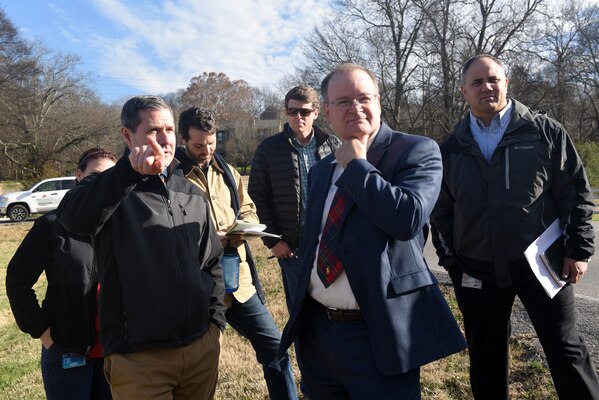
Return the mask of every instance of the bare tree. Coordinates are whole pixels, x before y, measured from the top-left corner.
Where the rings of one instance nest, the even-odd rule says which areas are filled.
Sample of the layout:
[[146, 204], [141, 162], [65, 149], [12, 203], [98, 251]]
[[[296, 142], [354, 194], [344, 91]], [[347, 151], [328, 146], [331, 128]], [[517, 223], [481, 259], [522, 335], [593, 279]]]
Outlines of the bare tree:
[[181, 94], [179, 104], [184, 108], [191, 106], [196, 106], [206, 108], [214, 112], [217, 123], [225, 139], [221, 151], [227, 157], [228, 161], [245, 169], [251, 161], [251, 157], [257, 145], [255, 138], [256, 134], [254, 129], [255, 121], [263, 110], [265, 103], [269, 97], [264, 93], [253, 87], [243, 80], [231, 80], [225, 73], [205, 72], [192, 78], [189, 85]]
[[6, 85], [27, 78], [35, 71], [36, 65], [35, 60], [32, 54], [30, 45], [25, 40], [21, 38], [16, 28], [8, 18], [3, 10], [0, 10], [0, 90]]
[[260, 142], [255, 127], [248, 125], [241, 125], [230, 131], [231, 133], [228, 139], [224, 144], [223, 149], [229, 163], [241, 168], [241, 174], [247, 174], [247, 169], [251, 164], [252, 158], [256, 148]]
[[256, 107], [262, 112], [268, 111], [274, 113], [280, 114], [284, 106], [284, 96], [287, 92], [280, 92], [270, 88], [266, 87], [255, 91]]
[[[6, 83], [0, 97], [0, 150], [8, 161], [24, 171], [26, 180], [34, 180], [53, 175], [65, 168], [66, 157], [72, 149], [78, 149], [87, 144], [98, 142], [102, 137], [114, 131], [115, 118], [108, 115], [108, 110], [84, 84], [84, 77], [77, 71], [78, 59], [72, 56], [51, 52], [39, 46], [35, 49], [36, 69], [31, 75]], [[92, 118], [100, 112], [100, 118]], [[106, 109], [106, 113], [101, 113], [101, 109]], [[94, 112], [89, 112], [90, 107]]]
[[457, 119], [462, 115], [465, 106], [459, 91], [460, 66], [468, 57], [483, 52], [497, 55], [520, 54], [523, 48], [530, 46], [530, 39], [539, 33], [534, 22], [539, 13], [543, 0], [336, 0], [333, 11], [304, 43], [304, 52], [308, 61], [299, 70], [301, 77], [322, 75], [337, 63], [354, 62], [370, 68], [379, 78], [384, 120], [393, 127], [426, 133], [439, 138], [449, 133]]
[[462, 22], [468, 24], [468, 46], [465, 50], [470, 55], [486, 53], [498, 56], [508, 52], [518, 52], [520, 43], [528, 43], [530, 38], [537, 34], [535, 19], [539, 14], [544, 0], [472, 0], [471, 5], [465, 9]]
[[[512, 58], [510, 77], [513, 83], [511, 93], [517, 98], [536, 108], [549, 112], [551, 116], [562, 122], [567, 121], [569, 110], [576, 101], [575, 78], [576, 74], [574, 66], [578, 57], [576, 44], [577, 38], [574, 22], [576, 18], [578, 6], [573, 2], [562, 5], [557, 10], [547, 10], [541, 17], [542, 35], [531, 41], [532, 45], [524, 50], [519, 56]], [[514, 78], [522, 78], [515, 82]]]
[[424, 120], [425, 132], [433, 133], [440, 132], [440, 137], [451, 132], [453, 125], [463, 112], [464, 104], [459, 92], [460, 74], [460, 68], [463, 56], [464, 41], [467, 37], [466, 28], [459, 12], [467, 6], [464, 2], [455, 0], [432, 1], [428, 0], [414, 0], [415, 5], [420, 8], [426, 17], [427, 22], [423, 29], [424, 33], [422, 42], [423, 56], [420, 62], [421, 68], [419, 87], [421, 88], [421, 113], [417, 117]]
[[590, 138], [599, 138], [599, 5], [593, 5], [579, 11], [576, 23], [576, 27], [578, 38], [578, 48], [580, 55], [579, 67], [580, 69], [578, 80], [581, 90], [584, 95], [584, 103], [588, 104], [588, 109], [593, 112], [587, 115], [587, 132], [586, 136]]
[[304, 46], [304, 52], [308, 60], [307, 64], [302, 67], [307, 70], [317, 71], [321, 77], [336, 64], [351, 62], [361, 64], [370, 68], [379, 78], [382, 108], [384, 118], [392, 127], [398, 127], [402, 122], [401, 106], [409, 106], [408, 93], [415, 88], [409, 83], [416, 69], [414, 58], [424, 17], [421, 11], [412, 5], [412, 0], [337, 0], [333, 7], [334, 11], [325, 21], [307, 40]]
[[[298, 66], [292, 73], [288, 74], [279, 81], [277, 88], [282, 95], [282, 97], [292, 88], [300, 85], [304, 85], [312, 87], [319, 92], [321, 82], [324, 77], [324, 73], [326, 73], [327, 69], [319, 69], [313, 66]], [[306, 45], [303, 45], [304, 51], [309, 52]]]

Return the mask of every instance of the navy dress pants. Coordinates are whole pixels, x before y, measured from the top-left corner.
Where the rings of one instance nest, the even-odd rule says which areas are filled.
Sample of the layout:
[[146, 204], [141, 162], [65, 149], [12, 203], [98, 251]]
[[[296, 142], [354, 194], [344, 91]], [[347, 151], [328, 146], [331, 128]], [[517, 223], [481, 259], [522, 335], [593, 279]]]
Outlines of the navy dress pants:
[[306, 310], [310, 315], [299, 334], [298, 363], [307, 392], [311, 400], [327, 400], [331, 399], [342, 400], [384, 400], [388, 399], [417, 400], [421, 399], [420, 380], [420, 369], [415, 369], [403, 374], [389, 376], [380, 374], [376, 367], [372, 352], [367, 326], [364, 321], [331, 321], [322, 307], [310, 306], [310, 310]]

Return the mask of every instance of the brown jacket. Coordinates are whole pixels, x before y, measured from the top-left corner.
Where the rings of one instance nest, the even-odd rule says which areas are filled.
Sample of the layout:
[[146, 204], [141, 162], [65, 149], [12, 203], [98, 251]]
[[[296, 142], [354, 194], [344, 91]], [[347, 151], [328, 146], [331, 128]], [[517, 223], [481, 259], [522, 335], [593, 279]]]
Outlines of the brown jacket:
[[[224, 172], [213, 158], [206, 177], [197, 165], [192, 167], [186, 175], [187, 179], [196, 185], [205, 193], [210, 205], [212, 220], [217, 231], [226, 231], [232, 226], [236, 218], [235, 212], [231, 206], [231, 193], [228, 188], [223, 177]], [[229, 244], [237, 249], [241, 261], [240, 266], [239, 286], [238, 290], [232, 293], [236, 300], [243, 303], [253, 296], [256, 290], [253, 284], [243, 240]], [[240, 202], [240, 214], [237, 219], [255, 223], [259, 222], [255, 206], [244, 186], [240, 175], [234, 168], [227, 164], [227, 165], [235, 180], [238, 190]], [[226, 294], [225, 303], [230, 306], [230, 294]]]

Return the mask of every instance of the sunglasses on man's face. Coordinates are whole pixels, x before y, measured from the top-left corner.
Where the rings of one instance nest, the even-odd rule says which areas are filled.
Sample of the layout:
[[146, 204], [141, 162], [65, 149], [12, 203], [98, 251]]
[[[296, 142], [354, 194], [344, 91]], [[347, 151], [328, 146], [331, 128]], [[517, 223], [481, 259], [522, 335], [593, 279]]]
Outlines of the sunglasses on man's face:
[[300, 108], [286, 108], [286, 114], [289, 116], [296, 116], [298, 112], [302, 117], [306, 117], [310, 115], [311, 115], [311, 113], [315, 111], [314, 109]]

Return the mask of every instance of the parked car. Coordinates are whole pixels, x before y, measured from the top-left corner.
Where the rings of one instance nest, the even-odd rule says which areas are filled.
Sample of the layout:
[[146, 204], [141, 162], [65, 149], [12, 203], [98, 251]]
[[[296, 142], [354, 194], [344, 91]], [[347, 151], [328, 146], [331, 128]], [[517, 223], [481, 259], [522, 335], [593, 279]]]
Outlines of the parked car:
[[39, 213], [45, 213], [56, 209], [64, 196], [69, 189], [75, 186], [75, 177], [59, 177], [41, 181], [25, 191], [7, 193], [0, 196], [0, 215], [7, 215], [13, 223], [26, 220], [29, 215]]

